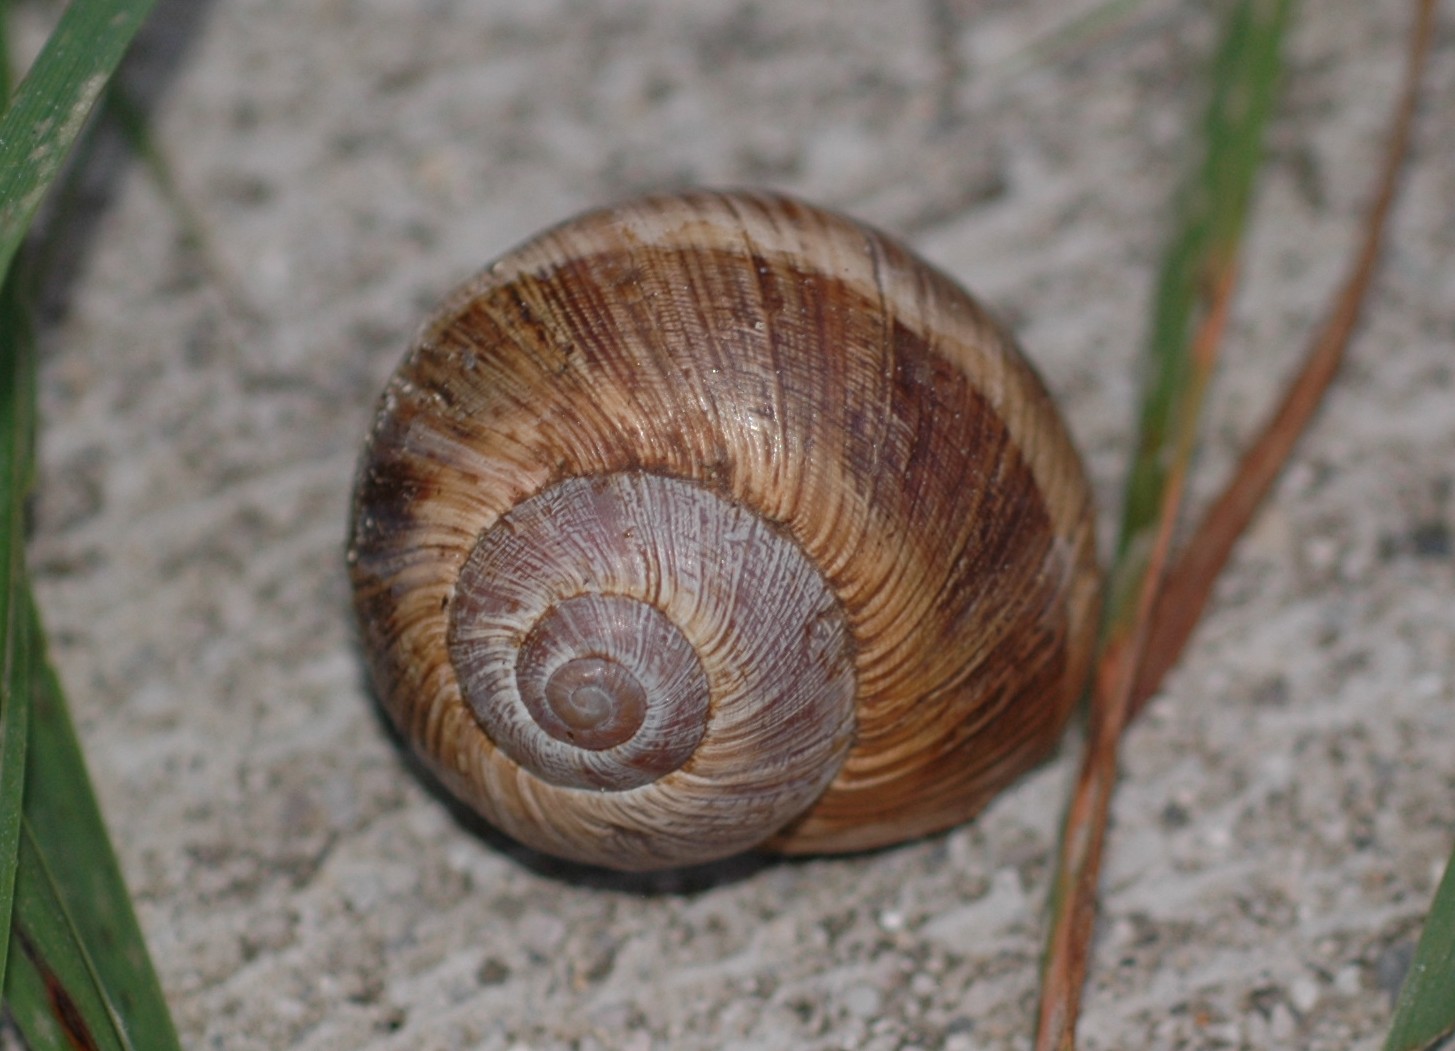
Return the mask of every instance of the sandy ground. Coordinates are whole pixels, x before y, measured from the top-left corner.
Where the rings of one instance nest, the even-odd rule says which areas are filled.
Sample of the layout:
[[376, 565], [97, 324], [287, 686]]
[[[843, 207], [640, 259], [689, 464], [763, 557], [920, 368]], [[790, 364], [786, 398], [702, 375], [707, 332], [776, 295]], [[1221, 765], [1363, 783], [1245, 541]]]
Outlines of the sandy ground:
[[[1050, 53], [1026, 52], [1090, 6], [1046, 0], [742, 3], [672, 0], [165, 4], [128, 73], [186, 209], [125, 151], [104, 148], [73, 206], [84, 219], [44, 315], [43, 467], [32, 551], [40, 598], [126, 871], [186, 1046], [235, 1049], [996, 1049], [1028, 1046], [1049, 861], [1072, 749], [954, 833], [864, 858], [742, 863], [638, 880], [566, 869], [516, 849], [454, 815], [414, 772], [372, 708], [347, 606], [342, 550], [353, 464], [378, 391], [428, 304], [499, 251], [574, 210], [638, 191], [691, 183], [772, 185], [838, 207], [902, 235], [977, 290], [1014, 323], [1064, 406], [1093, 473], [1108, 533], [1128, 451], [1134, 356], [1212, 24], [1200, 2], [1147, 0], [1111, 29]], [[1392, 247], [1347, 374], [1237, 559], [1183, 668], [1129, 739], [1083, 1029], [1085, 1048], [1375, 1048], [1427, 902], [1455, 836], [1455, 105], [1455, 24], [1447, 10]], [[1197, 492], [1207, 494], [1289, 368], [1350, 247], [1401, 65], [1409, 4], [1322, 0], [1302, 12]]]

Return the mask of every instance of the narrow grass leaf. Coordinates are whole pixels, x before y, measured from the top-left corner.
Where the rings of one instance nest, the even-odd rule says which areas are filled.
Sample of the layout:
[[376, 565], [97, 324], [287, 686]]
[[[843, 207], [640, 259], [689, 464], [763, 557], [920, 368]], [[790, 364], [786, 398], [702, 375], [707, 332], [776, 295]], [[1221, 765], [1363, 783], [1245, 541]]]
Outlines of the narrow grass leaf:
[[6, 273], [40, 203], [121, 58], [155, 0], [72, 0], [0, 120], [0, 274]]
[[1396, 1004], [1395, 1015], [1384, 1051], [1422, 1051], [1433, 1046], [1442, 1038], [1455, 1032], [1455, 853], [1451, 854], [1428, 916], [1413, 959]]
[[19, 272], [13, 272], [0, 289], [0, 988], [7, 964], [21, 825], [31, 707], [31, 671], [24, 558], [24, 506], [31, 474], [35, 393], [28, 316], [19, 303]]
[[1228, 317], [1253, 180], [1261, 160], [1263, 131], [1273, 106], [1283, 36], [1292, 0], [1244, 0], [1231, 8], [1212, 71], [1212, 94], [1199, 145], [1200, 164], [1179, 199], [1177, 227], [1160, 271], [1145, 367], [1138, 445], [1129, 478], [1121, 532], [1110, 581], [1102, 644], [1093, 681], [1088, 744], [1064, 823], [1052, 895], [1036, 1042], [1039, 1051], [1074, 1049], [1077, 1018], [1087, 969], [1101, 859], [1121, 737], [1196, 440], [1197, 425]]
[[0, 0], [0, 112], [9, 104], [13, 83], [10, 58], [11, 54], [9, 9], [12, 5], [5, 0]]
[[23, 825], [16, 896], [17, 916], [12, 931], [16, 955], [6, 981], [6, 1000], [10, 1013], [31, 1051], [94, 1049], [101, 1051], [131, 1051], [137, 1046], [129, 1041], [115, 1011], [103, 996], [88, 950], [78, 936], [52, 874], [37, 846], [30, 821]]
[[[30, 469], [30, 434], [34, 417], [33, 361], [26, 304], [10, 266], [35, 212], [154, 0], [72, 0], [0, 121], [0, 273], [9, 274], [0, 308], [0, 496], [6, 501], [0, 518], [1, 632], [9, 658], [0, 685], [11, 690], [0, 724], [0, 898], [13, 878], [13, 909], [7, 909], [9, 963], [3, 982], [5, 1006], [32, 1048], [141, 1048], [170, 1051], [179, 1045], [97, 805], [57, 678], [47, 662], [42, 629], [23, 574], [23, 500]], [[16, 821], [15, 863], [5, 867], [8, 828]], [[20, 712], [29, 715], [23, 732], [16, 732]], [[25, 763], [10, 756], [23, 747]]]
[[143, 165], [181, 230], [184, 244], [192, 252], [209, 279], [209, 289], [218, 297], [225, 337], [238, 350], [247, 342], [234, 327], [262, 322], [262, 316], [241, 291], [241, 285], [217, 253], [205, 218], [193, 205], [177, 178], [174, 164], [153, 133], [147, 112], [128, 94], [123, 84], [113, 83], [103, 103], [102, 118], [115, 126], [134, 155]]
[[31, 744], [25, 802], [25, 817], [34, 836], [35, 851], [53, 878], [77, 941], [86, 948], [99, 988], [98, 992], [137, 1046], [152, 1051], [169, 1051], [180, 1047], [115, 855], [111, 847], [57, 678], [45, 657], [39, 624], [32, 619], [34, 665], [36, 669]]
[[0, 940], [0, 988], [7, 967], [20, 841], [29, 716], [30, 664], [23, 654], [28, 648], [29, 640], [24, 619], [16, 618], [6, 641], [23, 655], [16, 659], [13, 653], [5, 673], [4, 709], [0, 714]]
[[1073, 14], [1068, 20], [1009, 56], [1004, 62], [1005, 72], [1017, 72], [1033, 68], [1055, 60], [1060, 54], [1073, 48], [1083, 49], [1113, 38], [1123, 22], [1145, 4], [1147, 0], [1101, 0], [1087, 10]]
[[[1261, 159], [1263, 131], [1274, 102], [1282, 35], [1291, 7], [1291, 0], [1245, 0], [1233, 7], [1213, 69], [1213, 94], [1204, 123], [1200, 170], [1180, 195], [1178, 228], [1160, 269], [1145, 367], [1139, 438], [1128, 483], [1114, 575], [1139, 577], [1142, 563], [1134, 554], [1158, 526], [1169, 473], [1175, 469], [1176, 430], [1195, 431], [1185, 415], [1198, 366], [1198, 332], [1214, 313], [1217, 288], [1230, 279], [1235, 268], [1255, 175]], [[1124, 586], [1119, 593], [1123, 605], [1108, 610], [1114, 621], [1129, 621], [1131, 614]]]
[[1295, 444], [1311, 422], [1344, 357], [1372, 281], [1388, 217], [1393, 206], [1407, 154], [1424, 71], [1433, 35], [1435, 0], [1417, 0], [1403, 88], [1392, 119], [1390, 137], [1362, 236], [1344, 282], [1324, 313], [1325, 321], [1312, 340], [1302, 365], [1271, 418], [1246, 450], [1233, 476], [1189, 538], [1158, 593], [1145, 655], [1131, 701], [1133, 715], [1152, 697], [1166, 672], [1173, 666], [1201, 616], [1217, 578], [1236, 543], [1274, 483]]
[[[0, 989], [7, 965], [22, 812], [22, 799], [29, 728], [30, 688], [26, 618], [15, 615], [23, 606], [24, 572], [24, 503], [30, 483], [35, 406], [29, 318], [21, 303], [20, 275], [14, 272], [0, 282]], [[0, 7], [0, 106], [9, 102], [10, 84], [7, 13]]]

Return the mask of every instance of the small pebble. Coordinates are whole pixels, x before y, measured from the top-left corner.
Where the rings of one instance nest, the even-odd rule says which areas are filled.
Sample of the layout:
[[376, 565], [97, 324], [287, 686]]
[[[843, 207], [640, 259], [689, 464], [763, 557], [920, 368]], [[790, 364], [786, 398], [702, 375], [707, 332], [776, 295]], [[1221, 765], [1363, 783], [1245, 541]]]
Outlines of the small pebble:
[[1307, 1014], [1317, 1005], [1320, 995], [1317, 982], [1312, 978], [1306, 975], [1294, 980], [1289, 989], [1289, 996], [1292, 1006], [1302, 1014]]
[[863, 985], [857, 985], [848, 990], [844, 998], [844, 1005], [848, 1012], [860, 1018], [872, 1018], [878, 1015], [881, 1008], [882, 998], [879, 992], [871, 986]]
[[1293, 1015], [1286, 1005], [1279, 1003], [1274, 1006], [1271, 1012], [1269, 1023], [1269, 1035], [1281, 1044], [1285, 1044], [1295, 1036], [1297, 1024]]

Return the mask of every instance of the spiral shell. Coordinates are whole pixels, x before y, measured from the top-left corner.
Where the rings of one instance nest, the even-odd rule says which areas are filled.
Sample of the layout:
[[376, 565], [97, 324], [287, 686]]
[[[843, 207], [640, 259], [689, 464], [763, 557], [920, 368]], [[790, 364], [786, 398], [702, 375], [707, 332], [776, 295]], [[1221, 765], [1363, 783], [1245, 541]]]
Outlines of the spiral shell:
[[632, 870], [698, 862], [765, 845], [789, 852], [845, 851], [883, 845], [957, 824], [1055, 745], [1087, 670], [1099, 592], [1088, 490], [1073, 446], [1043, 387], [1005, 332], [951, 280], [877, 232], [783, 196], [707, 192], [645, 199], [573, 219], [506, 255], [444, 301], [388, 384], [357, 478], [349, 561], [363, 638], [383, 706], [442, 780], [498, 827], [539, 850]]

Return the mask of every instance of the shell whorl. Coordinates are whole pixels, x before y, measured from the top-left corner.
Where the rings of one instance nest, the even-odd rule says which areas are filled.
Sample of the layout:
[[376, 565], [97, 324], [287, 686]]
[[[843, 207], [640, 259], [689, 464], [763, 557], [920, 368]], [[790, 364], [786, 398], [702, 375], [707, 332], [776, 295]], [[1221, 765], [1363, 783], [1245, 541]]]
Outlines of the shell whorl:
[[574, 219], [507, 255], [445, 301], [388, 385], [358, 477], [349, 559], [364, 637], [383, 705], [445, 782], [505, 831], [541, 849], [595, 863], [638, 869], [706, 860], [764, 843], [795, 852], [873, 847], [958, 823], [1055, 744], [1087, 668], [1098, 592], [1089, 498], [1076, 454], [1042, 386], [1003, 331], [948, 279], [874, 231], [784, 197], [700, 193], [647, 199]]
[[[738, 836], [738, 851], [756, 845], [763, 821], [775, 828], [803, 811], [825, 788], [849, 747], [853, 725], [854, 678], [843, 613], [816, 570], [793, 544], [743, 508], [689, 482], [630, 471], [596, 478], [568, 479], [519, 504], [481, 537], [462, 571], [451, 613], [450, 653], [467, 703], [494, 743], [548, 786], [633, 793], [629, 804], [645, 815], [663, 813], [657, 836], [665, 842], [679, 825], [689, 830], [685, 849], [704, 828], [722, 826], [714, 838]], [[573, 798], [543, 784], [538, 795], [562, 806]], [[586, 742], [574, 722], [610, 731]], [[779, 732], [791, 720], [797, 732]]]

